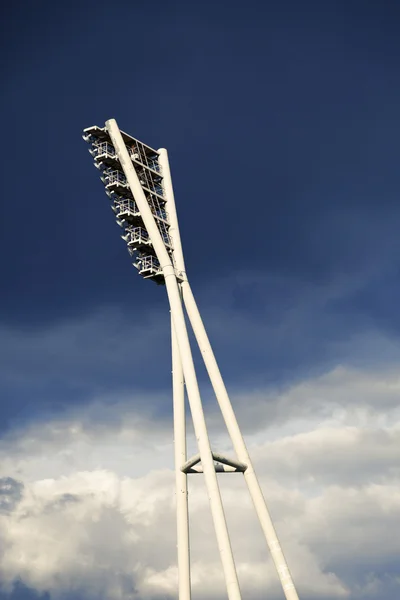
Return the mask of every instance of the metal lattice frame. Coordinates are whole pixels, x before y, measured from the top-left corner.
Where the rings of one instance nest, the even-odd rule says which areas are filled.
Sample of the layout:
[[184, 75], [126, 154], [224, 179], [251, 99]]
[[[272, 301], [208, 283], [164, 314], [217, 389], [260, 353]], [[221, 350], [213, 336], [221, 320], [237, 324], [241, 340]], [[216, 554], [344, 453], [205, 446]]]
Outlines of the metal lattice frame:
[[[163, 148], [157, 151], [119, 130], [116, 120], [110, 119], [103, 128], [95, 126], [84, 130], [84, 139], [91, 144], [90, 152], [99, 171], [118, 223], [126, 231], [122, 237], [140, 275], [159, 284], [165, 284], [171, 311], [174, 430], [177, 514], [177, 536], [179, 583], [179, 600], [191, 600], [190, 561], [187, 474], [204, 474], [229, 600], [240, 600], [241, 595], [216, 473], [243, 473], [287, 600], [298, 600], [298, 596], [229, 398], [186, 274], [167, 151]], [[237, 457], [232, 459], [212, 451], [210, 444], [187, 331], [183, 307], [185, 308], [199, 347]], [[188, 460], [186, 452], [185, 383], [199, 452]]]

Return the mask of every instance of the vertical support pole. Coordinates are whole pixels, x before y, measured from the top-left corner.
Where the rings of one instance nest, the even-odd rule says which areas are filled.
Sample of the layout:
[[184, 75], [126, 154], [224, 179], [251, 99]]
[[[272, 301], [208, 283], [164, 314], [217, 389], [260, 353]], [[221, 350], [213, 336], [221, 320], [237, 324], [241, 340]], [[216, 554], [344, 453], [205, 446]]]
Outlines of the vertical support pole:
[[161, 148], [158, 150], [159, 154], [159, 161], [162, 171], [164, 187], [166, 198], [166, 208], [168, 215], [170, 225], [169, 230], [169, 234], [172, 240], [174, 262], [178, 272], [181, 277], [185, 275], [185, 266], [177, 215], [172, 182], [169, 164], [167, 149]]
[[172, 372], [173, 393], [174, 435], [175, 470], [176, 488], [177, 541], [178, 575], [178, 600], [191, 600], [190, 568], [189, 525], [188, 504], [187, 474], [181, 471], [181, 467], [187, 461], [186, 446], [185, 398], [184, 379], [182, 365], [172, 317], [171, 317]]
[[117, 124], [113, 118], [106, 122], [106, 127], [128, 183], [139, 209], [142, 218], [161, 266], [163, 273], [181, 360], [197, 443], [202, 463], [215, 531], [223, 569], [228, 596], [229, 600], [242, 600], [226, 522], [205, 420], [184, 314], [175, 270], [147, 201]]
[[252, 500], [269, 548], [284, 592], [287, 600], [299, 600], [285, 557], [282, 550], [260, 486], [241, 432], [223, 380], [190, 286], [186, 279], [181, 285], [184, 303], [209, 376], [226, 425], [238, 458], [242, 462], [248, 465], [244, 475]]

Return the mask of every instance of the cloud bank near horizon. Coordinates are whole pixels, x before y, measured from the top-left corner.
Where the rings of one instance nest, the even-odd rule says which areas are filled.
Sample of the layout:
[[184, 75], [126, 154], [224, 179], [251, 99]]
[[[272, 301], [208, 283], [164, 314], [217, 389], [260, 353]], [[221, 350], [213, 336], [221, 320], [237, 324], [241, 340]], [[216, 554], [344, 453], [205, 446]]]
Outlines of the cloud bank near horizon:
[[[0, 442], [0, 536], [3, 542], [0, 554], [1, 593], [10, 594], [17, 579], [39, 594], [49, 593], [51, 600], [106, 598], [113, 600], [172, 598], [176, 592], [175, 526], [172, 433], [170, 420], [138, 412], [131, 397], [111, 405], [103, 399], [86, 406], [74, 407], [60, 418], [32, 423], [10, 433]], [[244, 411], [242, 391], [232, 395], [240, 420], [245, 420], [246, 439], [301, 596], [304, 600], [351, 598], [366, 600], [386, 600], [400, 582], [396, 558], [400, 550], [399, 540], [394, 535], [400, 515], [399, 459], [400, 423], [400, 380], [397, 369], [369, 372], [341, 366], [318, 377], [312, 377], [281, 391], [273, 388], [249, 391]], [[241, 476], [224, 476], [220, 479], [243, 595], [255, 600], [269, 593], [274, 600], [282, 595]], [[190, 478], [193, 593], [199, 598], [225, 598], [225, 594], [207, 498], [201, 478]], [[232, 454], [227, 436], [222, 434], [217, 410], [207, 412], [213, 447]], [[189, 452], [195, 451], [193, 435], [189, 441]], [[115, 413], [124, 415], [123, 419], [109, 419]]]

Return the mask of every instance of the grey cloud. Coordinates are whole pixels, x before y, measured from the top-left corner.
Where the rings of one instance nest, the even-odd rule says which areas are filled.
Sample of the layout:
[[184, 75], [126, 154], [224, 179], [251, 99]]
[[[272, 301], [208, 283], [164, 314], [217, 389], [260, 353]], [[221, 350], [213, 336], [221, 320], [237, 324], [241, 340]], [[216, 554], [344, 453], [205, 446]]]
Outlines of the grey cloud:
[[[323, 422], [332, 425], [344, 419], [350, 424], [362, 422], [365, 427], [375, 429], [397, 421], [400, 403], [400, 383], [397, 364], [382, 367], [378, 362], [371, 371], [340, 366], [318, 376], [307, 376], [301, 381], [283, 386], [271, 384], [266, 386], [250, 387], [246, 389], [231, 389], [231, 399], [240, 424], [245, 433], [253, 435], [257, 432], [279, 430], [281, 438], [285, 436], [285, 424], [288, 424], [290, 435], [295, 429], [298, 433], [305, 428], [308, 432], [313, 426], [317, 429]], [[211, 391], [207, 390], [209, 396], [207, 409], [208, 421], [213, 432], [225, 431], [219, 409]]]
[[[45, 422], [20, 430], [3, 441], [1, 450], [15, 465], [26, 484], [25, 494], [14, 512], [0, 522], [0, 533], [8, 549], [0, 559], [0, 570], [3, 580], [17, 575], [40, 593], [48, 588], [54, 600], [64, 600], [71, 591], [71, 580], [75, 595], [85, 599], [129, 600], [133, 595], [140, 600], [160, 599], [176, 594], [174, 488], [171, 423], [135, 415], [136, 408], [127, 402], [111, 406], [125, 416], [107, 429], [103, 418], [109, 408], [101, 410], [100, 426], [96, 421], [97, 406], [71, 409], [63, 421]], [[389, 599], [399, 577], [396, 559], [400, 551], [398, 536], [393, 535], [399, 519], [398, 426], [400, 417], [398, 409], [399, 385], [398, 370], [367, 373], [342, 367], [315, 379], [311, 378], [284, 390], [250, 391], [244, 396], [239, 418], [249, 411], [246, 439], [272, 514], [303, 600]], [[222, 492], [245, 597], [256, 600], [266, 593], [274, 600], [282, 596], [242, 477], [221, 477]], [[194, 593], [205, 600], [225, 597], [206, 491], [202, 478], [190, 479], [191, 528]], [[211, 414], [212, 441], [218, 449], [230, 453], [227, 436], [220, 433]], [[52, 456], [52, 474], [48, 474], [41, 455]], [[110, 465], [101, 471], [96, 465]], [[148, 438], [144, 452], [141, 444]]]
[[61, 510], [71, 504], [79, 503], [81, 499], [78, 495], [68, 493], [64, 493], [57, 497], [52, 500], [47, 505], [43, 510], [49, 513], [57, 512]]
[[[240, 382], [247, 388], [252, 382], [261, 385], [274, 381], [285, 383], [303, 379], [306, 374], [316, 375], [340, 364], [354, 365], [383, 364], [397, 363], [400, 357], [400, 343], [395, 331], [388, 332], [379, 320], [374, 320], [365, 312], [352, 305], [352, 299], [370, 293], [370, 288], [380, 289], [379, 280], [382, 274], [376, 264], [368, 264], [355, 273], [337, 273], [325, 281], [312, 282], [295, 275], [285, 276], [262, 272], [240, 272], [210, 286], [204, 293], [199, 289], [199, 305], [223, 371], [236, 385]], [[245, 315], [241, 306], [248, 307]]]
[[16, 580], [10, 588], [8, 592], [0, 591], [0, 600], [51, 600], [50, 596], [46, 591], [44, 594], [40, 594], [35, 590], [24, 585], [21, 580]]
[[[109, 307], [88, 317], [80, 319], [70, 319], [34, 332], [2, 327], [2, 334], [4, 342], [2, 348], [2, 376], [4, 380], [13, 383], [22, 380], [31, 385], [44, 377], [54, 381], [65, 378], [72, 378], [72, 382], [76, 385], [93, 382], [93, 377], [101, 377], [103, 370], [107, 368], [107, 376], [111, 378], [122, 376], [129, 365], [136, 364], [136, 375], [139, 375], [149, 362], [159, 344], [160, 339], [168, 335], [168, 319], [163, 319], [159, 313], [143, 314], [140, 323], [114, 307]], [[140, 353], [134, 352], [139, 347]]]
[[333, 484], [356, 486], [371, 482], [382, 483], [394, 479], [400, 480], [400, 430], [366, 429], [354, 427], [321, 428], [316, 431], [289, 437], [258, 447], [257, 457], [263, 461], [265, 471], [271, 476], [277, 477], [282, 481], [297, 481], [306, 479], [310, 485], [321, 486]]
[[[288, 380], [289, 370], [298, 372], [322, 364], [324, 368], [333, 361], [349, 360], [351, 355], [365, 357], [364, 339], [368, 336], [384, 337], [378, 326], [363, 314], [357, 315], [345, 303], [376, 281], [377, 267], [369, 265], [356, 273], [333, 275], [328, 281], [311, 282], [294, 275], [280, 276], [265, 272], [239, 271], [220, 280], [212, 280], [202, 288], [194, 290], [219, 359], [228, 365], [233, 362], [235, 369], [227, 369], [228, 377], [236, 378], [236, 366], [241, 360], [245, 368], [240, 370], [241, 378], [247, 370], [252, 377], [263, 372], [270, 378], [274, 372], [285, 372]], [[154, 366], [161, 356], [169, 362], [170, 349], [168, 312], [142, 310], [140, 320], [134, 318], [128, 310], [110, 305], [89, 316], [61, 321], [33, 332], [2, 327], [4, 343], [2, 379], [13, 385], [25, 380], [29, 385], [39, 382], [45, 377], [56, 382], [67, 378], [75, 385], [86, 385], [91, 389], [96, 389], [95, 378], [102, 384], [106, 376], [119, 390], [138, 381], [144, 382], [150, 374], [155, 377]], [[375, 361], [379, 359], [380, 352], [373, 354], [374, 348], [370, 346], [369, 350]], [[393, 347], [393, 357], [398, 358], [400, 351]], [[357, 337], [361, 340], [357, 347], [352, 343]], [[251, 307], [243, 313], [242, 306]], [[342, 309], [338, 310], [338, 303], [343, 303]]]
[[[211, 282], [199, 295], [199, 305], [228, 388], [234, 391], [241, 387], [247, 391], [272, 385], [285, 386], [325, 372], [341, 364], [361, 367], [396, 364], [400, 359], [400, 344], [395, 335], [389, 335], [363, 315], [356, 316], [351, 309], [338, 310], [338, 303], [345, 302], [364, 289], [376, 275], [373, 267], [355, 274], [338, 275], [325, 282], [311, 283], [294, 276], [280, 277], [264, 273], [240, 272], [217, 283]], [[66, 321], [31, 332], [3, 327], [4, 350], [0, 372], [4, 395], [10, 400], [2, 409], [13, 425], [13, 419], [28, 420], [44, 414], [63, 410], [66, 405], [91, 403], [93, 398], [100, 394], [119, 397], [135, 390], [138, 413], [147, 409], [136, 391], [150, 388], [155, 391], [170, 388], [170, 355], [169, 322], [167, 313], [143, 311], [140, 321], [132, 320], [130, 312], [110, 307], [89, 317]], [[204, 370], [199, 364], [198, 374], [206, 402], [211, 396]], [[170, 407], [161, 396], [154, 404], [157, 411], [167, 413]], [[240, 307], [249, 302], [252, 308], [245, 315]], [[106, 418], [118, 419], [109, 411]], [[194, 355], [201, 361], [199, 352]]]
[[400, 542], [398, 536], [392, 533], [397, 530], [400, 514], [400, 505], [398, 499], [399, 487], [398, 480], [396, 484], [381, 485], [373, 484], [357, 489], [351, 487], [343, 488], [336, 486], [327, 489], [323, 497], [310, 501], [304, 520], [304, 540], [316, 554], [323, 555], [325, 564], [334, 572], [341, 572], [341, 579], [353, 592], [355, 598], [390, 597], [388, 590], [397, 586], [397, 594], [400, 590], [400, 572], [397, 559], [400, 551]]
[[24, 486], [22, 482], [16, 480], [11, 477], [2, 477], [0, 480], [0, 513], [7, 514], [13, 511], [20, 501], [23, 495]]

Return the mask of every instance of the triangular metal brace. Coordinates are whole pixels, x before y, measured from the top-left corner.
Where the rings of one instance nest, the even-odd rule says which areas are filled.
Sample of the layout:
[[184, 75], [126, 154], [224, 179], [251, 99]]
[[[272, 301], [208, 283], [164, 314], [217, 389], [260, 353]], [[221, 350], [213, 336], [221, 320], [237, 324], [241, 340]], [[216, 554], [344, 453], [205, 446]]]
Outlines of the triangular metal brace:
[[[230, 473], [239, 472], [243, 472], [247, 469], [247, 465], [231, 458], [227, 458], [220, 454], [212, 451], [212, 455], [215, 462], [215, 471], [218, 472]], [[203, 473], [202, 465], [196, 466], [200, 463], [201, 459], [199, 454], [197, 454], [190, 459], [181, 467], [181, 471], [187, 474], [192, 473]]]

